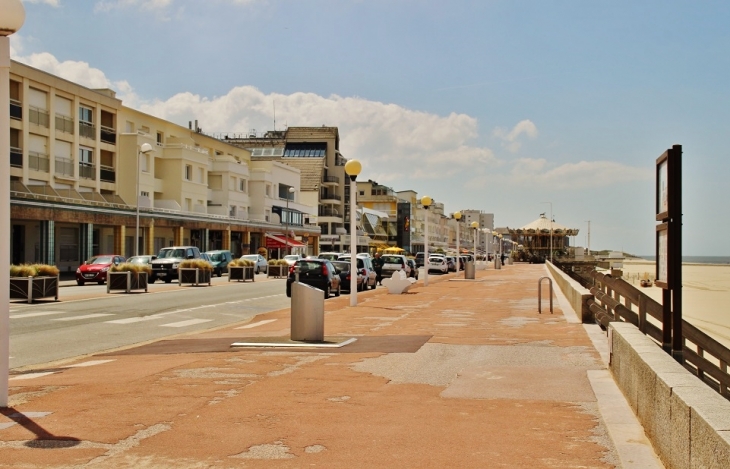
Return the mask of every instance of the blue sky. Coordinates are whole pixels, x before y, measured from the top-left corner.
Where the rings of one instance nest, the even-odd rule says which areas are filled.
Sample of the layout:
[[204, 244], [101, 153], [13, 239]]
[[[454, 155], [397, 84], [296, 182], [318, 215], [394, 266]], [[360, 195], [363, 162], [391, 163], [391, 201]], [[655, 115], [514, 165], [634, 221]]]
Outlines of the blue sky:
[[730, 1], [521, 1], [299, 0], [26, 0], [26, 24], [10, 41], [14, 59], [88, 86], [114, 88], [125, 104], [182, 125], [196, 118], [205, 133], [265, 131], [277, 126], [339, 126], [343, 155], [363, 162], [361, 178], [372, 179], [398, 190], [412, 189], [445, 204], [447, 212], [473, 208], [494, 213], [496, 226], [523, 227], [551, 208], [556, 222], [581, 231], [574, 242], [586, 245], [587, 220], [591, 220], [591, 247], [649, 254], [654, 252], [654, 169], [656, 157], [674, 144], [683, 144], [684, 255], [730, 255], [724, 236], [730, 226], [724, 191], [730, 171], [726, 137], [729, 122]]

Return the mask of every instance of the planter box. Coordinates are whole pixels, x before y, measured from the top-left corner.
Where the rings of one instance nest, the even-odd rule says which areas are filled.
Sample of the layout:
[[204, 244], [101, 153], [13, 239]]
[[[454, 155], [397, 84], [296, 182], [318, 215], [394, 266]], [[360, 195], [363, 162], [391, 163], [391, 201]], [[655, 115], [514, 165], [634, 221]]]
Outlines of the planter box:
[[148, 274], [145, 272], [107, 272], [107, 294], [113, 290], [121, 290], [129, 293], [133, 290], [141, 290], [148, 291]]
[[288, 274], [288, 270], [289, 266], [277, 265], [269, 265], [268, 268], [267, 277], [275, 277], [277, 278], [284, 277]]
[[255, 272], [253, 266], [229, 266], [229, 276], [228, 281], [234, 280], [243, 281], [249, 280], [254, 281], [255, 279]]
[[194, 268], [178, 268], [178, 282], [180, 286], [184, 283], [198, 286], [206, 283], [211, 286], [212, 270], [205, 270]]
[[59, 295], [59, 276], [44, 276], [42, 277], [10, 277], [10, 299], [25, 299], [28, 303], [32, 303], [34, 299], [53, 297], [58, 301]]

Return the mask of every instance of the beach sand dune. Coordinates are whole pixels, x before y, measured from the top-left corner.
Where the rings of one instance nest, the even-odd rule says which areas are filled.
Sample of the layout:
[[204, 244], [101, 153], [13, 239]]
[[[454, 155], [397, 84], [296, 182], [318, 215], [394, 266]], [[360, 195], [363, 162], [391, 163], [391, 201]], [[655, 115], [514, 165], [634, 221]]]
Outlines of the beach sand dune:
[[[730, 349], [730, 264], [702, 264], [684, 263], [682, 270], [682, 308], [683, 318], [725, 345]], [[655, 261], [633, 259], [624, 261], [624, 278], [627, 282], [631, 283], [658, 302], [662, 303], [662, 289], [654, 286], [644, 288], [640, 287], [640, 278], [655, 279]]]

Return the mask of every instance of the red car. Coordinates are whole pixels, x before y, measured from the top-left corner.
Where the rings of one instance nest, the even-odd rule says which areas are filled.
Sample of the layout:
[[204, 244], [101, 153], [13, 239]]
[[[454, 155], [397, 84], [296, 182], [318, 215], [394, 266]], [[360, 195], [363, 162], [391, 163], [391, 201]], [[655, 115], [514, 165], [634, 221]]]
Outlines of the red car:
[[112, 265], [122, 263], [126, 260], [123, 256], [117, 255], [101, 255], [93, 257], [88, 260], [76, 270], [76, 281], [79, 286], [83, 286], [87, 282], [96, 282], [100, 285], [106, 283], [107, 272]]

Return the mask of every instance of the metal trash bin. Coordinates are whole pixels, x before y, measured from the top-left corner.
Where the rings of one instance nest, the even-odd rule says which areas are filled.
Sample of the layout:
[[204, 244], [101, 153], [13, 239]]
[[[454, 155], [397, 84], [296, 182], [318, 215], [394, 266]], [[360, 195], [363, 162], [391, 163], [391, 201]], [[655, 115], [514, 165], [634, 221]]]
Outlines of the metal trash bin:
[[291, 286], [291, 340], [304, 341], [324, 341], [324, 291], [305, 284], [297, 282], [293, 282]]
[[464, 273], [465, 271], [465, 279], [475, 279], [475, 265], [474, 261], [469, 261], [465, 263]]
[[508, 257], [507, 260], [507, 264], [509, 265], [513, 265], [513, 259], [510, 257]]
[[494, 266], [497, 270], [501, 269], [502, 263], [501, 265], [501, 260], [499, 256], [495, 256], [494, 261]]

